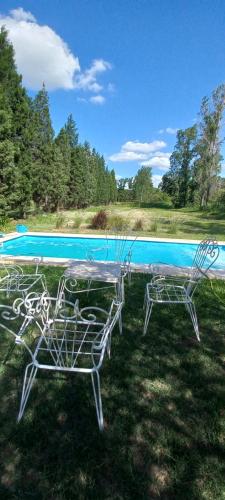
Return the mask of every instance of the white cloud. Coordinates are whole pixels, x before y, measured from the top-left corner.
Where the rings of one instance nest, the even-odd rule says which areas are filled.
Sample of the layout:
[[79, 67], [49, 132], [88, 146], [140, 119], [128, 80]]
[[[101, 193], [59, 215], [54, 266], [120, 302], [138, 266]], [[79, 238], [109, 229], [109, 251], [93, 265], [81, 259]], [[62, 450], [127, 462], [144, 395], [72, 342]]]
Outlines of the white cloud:
[[158, 132], [159, 134], [163, 134], [168, 133], [166, 134], [176, 135], [176, 134], [178, 130], [178, 128], [176, 128], [168, 127], [164, 129], [160, 129]]
[[75, 88], [85, 90], [91, 91], [96, 93], [102, 90], [104, 88], [97, 81], [97, 75], [106, 71], [107, 70], [111, 69], [112, 67], [110, 63], [102, 59], [98, 59], [93, 61], [92, 64], [89, 69], [85, 70], [84, 72], [77, 76], [74, 84]]
[[96, 104], [100, 105], [104, 104], [105, 100], [105, 97], [101, 95], [98, 95], [90, 97], [90, 102]]
[[117, 162], [115, 161], [121, 162], [134, 161], [138, 161], [147, 159], [147, 155], [146, 154], [138, 153], [131, 151], [123, 151], [114, 154], [109, 157], [109, 159], [113, 162]]
[[148, 159], [157, 149], [166, 147], [166, 143], [163, 141], [158, 141], [157, 140], [147, 143], [135, 141], [128, 141], [121, 146], [121, 151], [110, 156], [109, 158], [112, 162], [117, 161], [123, 162], [132, 161], [148, 160]]
[[142, 166], [148, 166], [158, 168], [161, 170], [168, 170], [169, 166], [170, 166], [170, 162], [169, 157], [170, 159], [170, 153], [165, 153], [164, 156], [161, 152], [160, 154], [156, 155], [141, 163]]
[[144, 143], [136, 141], [129, 141], [125, 143], [122, 147], [122, 151], [127, 151], [138, 152], [148, 154], [153, 152], [157, 150], [157, 149], [164, 148], [167, 144], [163, 141], [159, 141], [155, 140], [155, 141], [148, 143]]
[[48, 90], [52, 90], [57, 88], [72, 89], [74, 86], [73, 79], [76, 71], [80, 71], [79, 59], [73, 55], [66, 44], [52, 29], [47, 26], [39, 26], [30, 12], [26, 12], [21, 8], [10, 11], [10, 15], [5, 17], [0, 16], [0, 25], [5, 25], [9, 33], [9, 38], [14, 47], [16, 63], [19, 71], [23, 76], [23, 81], [26, 86], [33, 89], [39, 89], [44, 81]]
[[5, 26], [9, 34], [9, 38], [14, 47], [15, 53], [15, 58], [18, 70], [22, 74], [24, 85], [34, 90], [40, 89], [44, 81], [47, 89], [47, 90], [64, 89], [80, 89], [91, 92], [98, 93], [104, 88], [98, 82], [96, 77], [112, 67], [110, 63], [101, 59], [95, 59], [87, 70], [81, 71], [79, 60], [71, 51], [68, 46], [59, 35], [47, 25], [40, 26], [32, 14], [21, 7], [10, 11], [9, 15], [0, 15], [0, 26]]
[[31, 21], [35, 22], [36, 20], [32, 13], [28, 11], [24, 11], [24, 9], [20, 7], [19, 8], [11, 10], [10, 13], [13, 18], [18, 21]]
[[177, 133], [178, 129], [179, 128], [174, 128], [168, 127], [165, 129], [166, 133], [174, 135]]
[[163, 175], [155, 174], [153, 176], [152, 174], [152, 179], [153, 185], [154, 187], [158, 187], [159, 183], [161, 182], [162, 176]]

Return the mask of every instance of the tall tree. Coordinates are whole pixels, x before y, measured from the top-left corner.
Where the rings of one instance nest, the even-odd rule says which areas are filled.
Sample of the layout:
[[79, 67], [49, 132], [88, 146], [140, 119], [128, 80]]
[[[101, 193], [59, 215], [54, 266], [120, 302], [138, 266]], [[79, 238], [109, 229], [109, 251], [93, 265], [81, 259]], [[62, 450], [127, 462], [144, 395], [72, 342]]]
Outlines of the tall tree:
[[220, 137], [220, 132], [225, 103], [225, 85], [221, 84], [212, 94], [212, 98], [204, 97], [202, 103], [200, 113], [199, 137], [197, 147], [198, 158], [195, 163], [195, 176], [200, 206], [202, 208], [207, 207], [212, 195], [216, 188], [218, 178], [221, 168], [221, 154], [220, 152], [222, 141]]
[[48, 205], [50, 201], [50, 193], [52, 193], [52, 166], [53, 144], [54, 131], [52, 127], [49, 109], [49, 104], [48, 95], [44, 83], [43, 86], [36, 96], [33, 102], [32, 140], [32, 145], [33, 167], [34, 172], [33, 181], [33, 197], [38, 207], [42, 207], [46, 210], [51, 209]]
[[135, 175], [134, 184], [134, 191], [135, 199], [140, 203], [147, 203], [150, 201], [151, 193], [153, 188], [152, 179], [152, 172], [151, 167], [147, 167], [143, 166], [138, 170], [136, 177]]
[[170, 170], [163, 178], [161, 185], [161, 189], [172, 197], [174, 205], [178, 207], [185, 207], [189, 201], [190, 188], [192, 177], [192, 170], [194, 158], [196, 157], [196, 148], [195, 150], [197, 130], [195, 126], [182, 130], [178, 130], [177, 135], [177, 141], [175, 145], [174, 150], [170, 158]]
[[78, 144], [78, 140], [79, 136], [75, 121], [74, 120], [72, 116], [72, 114], [71, 113], [68, 117], [67, 121], [64, 128], [66, 128], [65, 129], [71, 149], [76, 147]]
[[[4, 155], [5, 150], [7, 159], [5, 164], [9, 170], [6, 179], [6, 183], [9, 187], [7, 195], [7, 199], [4, 204], [8, 213], [21, 216], [25, 215], [30, 206], [32, 195], [30, 173], [31, 167], [30, 144], [30, 132], [31, 102], [22, 86], [22, 77], [18, 74], [15, 63], [13, 48], [7, 37], [7, 32], [3, 26], [0, 31], [0, 95], [2, 115], [2, 119], [7, 121], [9, 126], [6, 134], [0, 138], [3, 142], [7, 139], [7, 143], [1, 142], [1, 158], [3, 171]], [[5, 176], [2, 170], [2, 181]], [[3, 190], [6, 196], [7, 189]]]

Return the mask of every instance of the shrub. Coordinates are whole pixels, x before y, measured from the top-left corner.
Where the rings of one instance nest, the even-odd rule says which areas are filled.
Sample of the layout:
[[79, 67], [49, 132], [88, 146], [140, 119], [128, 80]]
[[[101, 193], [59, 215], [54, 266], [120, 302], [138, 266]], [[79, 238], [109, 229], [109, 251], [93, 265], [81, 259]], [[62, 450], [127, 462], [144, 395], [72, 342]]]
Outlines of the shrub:
[[150, 227], [150, 232], [157, 233], [158, 229], [158, 220], [156, 219], [154, 219], [151, 224]]
[[153, 188], [153, 189], [149, 198], [149, 202], [147, 203], [142, 203], [140, 204], [141, 208], [149, 208], [153, 207], [164, 208], [171, 208], [173, 205], [171, 197], [168, 194], [161, 191], [157, 188]]
[[62, 227], [64, 226], [66, 222], [66, 218], [65, 215], [62, 214], [58, 215], [58, 216], [56, 220], [55, 226], [57, 229]]
[[123, 217], [119, 215], [112, 215], [109, 220], [108, 225], [109, 228], [114, 231], [126, 231], [128, 228], [128, 224], [127, 220]]
[[76, 217], [75, 218], [73, 222], [73, 228], [75, 229], [79, 229], [80, 226], [82, 221], [82, 217], [78, 216]]
[[102, 210], [100, 210], [92, 219], [91, 224], [91, 228], [96, 229], [105, 229], [107, 228], [108, 218], [106, 211]]
[[178, 230], [178, 223], [176, 219], [171, 219], [170, 221], [170, 225], [169, 232], [172, 234], [176, 234]]
[[1, 215], [3, 216], [0, 216], [0, 231], [5, 231], [8, 225], [9, 221], [9, 220], [5, 215]]
[[135, 231], [142, 231], [143, 229], [143, 221], [140, 217], [140, 219], [137, 219], [135, 222], [133, 229]]

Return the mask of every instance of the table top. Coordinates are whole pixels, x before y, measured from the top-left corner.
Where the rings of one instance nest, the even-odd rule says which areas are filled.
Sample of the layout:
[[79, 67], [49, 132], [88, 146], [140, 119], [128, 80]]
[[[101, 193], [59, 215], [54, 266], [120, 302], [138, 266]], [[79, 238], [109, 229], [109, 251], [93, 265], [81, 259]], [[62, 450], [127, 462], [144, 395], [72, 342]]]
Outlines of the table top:
[[67, 269], [64, 274], [65, 277], [71, 277], [77, 279], [91, 280], [96, 281], [100, 281], [112, 283], [117, 283], [122, 278], [121, 265], [118, 263], [105, 262], [91, 261], [76, 261], [69, 267]]

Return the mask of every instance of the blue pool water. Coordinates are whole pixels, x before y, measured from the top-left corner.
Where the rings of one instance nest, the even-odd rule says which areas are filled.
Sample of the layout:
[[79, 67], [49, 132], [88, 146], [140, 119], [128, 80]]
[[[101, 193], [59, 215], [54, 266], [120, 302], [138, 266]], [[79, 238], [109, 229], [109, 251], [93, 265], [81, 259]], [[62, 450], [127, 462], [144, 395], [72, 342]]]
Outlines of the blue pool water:
[[[95, 260], [105, 260], [112, 261], [117, 260], [116, 256], [116, 252], [118, 248], [118, 240], [78, 237], [38, 236], [25, 235], [3, 243], [3, 245], [0, 249], [0, 254], [5, 255], [43, 257], [53, 257], [75, 259], [85, 259], [92, 255]], [[139, 264], [145, 264], [161, 262], [167, 264], [182, 266], [191, 266], [197, 245], [192, 243], [189, 244], [185, 243], [146, 241], [137, 241], [127, 240], [122, 250], [123, 250], [123, 259], [133, 243], [131, 262]], [[218, 259], [214, 265], [214, 269], [225, 269], [225, 246], [220, 246], [220, 254]]]

